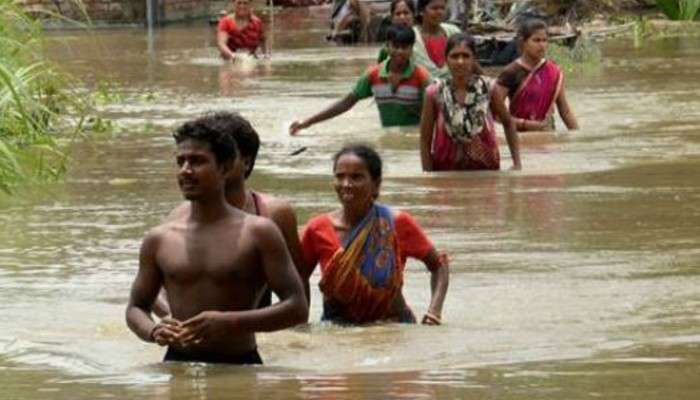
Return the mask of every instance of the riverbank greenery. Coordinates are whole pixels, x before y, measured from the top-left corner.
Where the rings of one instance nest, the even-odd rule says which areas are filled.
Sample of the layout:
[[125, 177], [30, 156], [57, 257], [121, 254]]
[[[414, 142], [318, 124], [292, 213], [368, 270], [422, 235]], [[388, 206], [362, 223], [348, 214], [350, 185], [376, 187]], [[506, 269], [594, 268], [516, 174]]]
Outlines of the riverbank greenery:
[[[75, 92], [71, 80], [45, 57], [45, 36], [40, 23], [29, 15], [17, 2], [10, 0], [0, 0], [0, 116], [0, 191], [10, 192], [17, 184], [46, 181], [59, 177], [64, 172], [67, 156], [60, 150], [59, 139], [75, 137], [81, 130], [83, 118], [87, 109], [84, 99]], [[69, 124], [65, 114], [72, 115]]]
[[547, 57], [553, 60], [567, 73], [576, 73], [590, 71], [595, 67], [600, 65], [602, 57], [600, 47], [593, 41], [587, 38], [580, 38], [573, 47], [569, 47], [552, 43], [548, 46]]
[[700, 0], [655, 0], [658, 6], [669, 19], [676, 20], [691, 21], [700, 18]]

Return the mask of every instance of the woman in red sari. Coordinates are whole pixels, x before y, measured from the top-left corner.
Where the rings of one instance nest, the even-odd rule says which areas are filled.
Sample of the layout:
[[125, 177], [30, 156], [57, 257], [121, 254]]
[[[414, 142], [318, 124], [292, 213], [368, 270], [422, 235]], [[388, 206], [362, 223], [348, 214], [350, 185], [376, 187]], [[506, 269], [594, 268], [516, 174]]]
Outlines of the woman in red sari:
[[422, 319], [423, 324], [437, 325], [441, 324], [441, 312], [448, 285], [449, 274], [446, 255], [439, 256], [432, 244], [412, 217], [405, 212], [397, 211], [376, 202], [382, 177], [382, 160], [372, 148], [362, 145], [348, 145], [334, 155], [334, 187], [341, 205], [341, 209], [314, 217], [307, 224], [302, 235], [302, 247], [307, 268], [301, 279], [308, 279], [316, 265], [320, 264], [321, 274], [320, 288], [323, 295], [323, 311], [322, 320], [350, 324], [360, 324], [386, 320], [398, 322], [415, 323], [416, 319], [402, 293], [404, 267], [408, 256], [421, 260], [430, 272], [431, 299], [427, 311]]
[[251, 9], [250, 0], [233, 0], [233, 14], [222, 17], [217, 28], [217, 46], [223, 59], [228, 60], [235, 60], [236, 52], [241, 51], [246, 51], [251, 55], [257, 57], [257, 49], [261, 48], [266, 58], [270, 56], [270, 43], [267, 38], [262, 20], [254, 14]]
[[[491, 105], [490, 85], [488, 79], [483, 75], [477, 59], [474, 39], [468, 35], [460, 33], [450, 37], [447, 43], [445, 53], [450, 74], [447, 79], [438, 79], [426, 89], [420, 124], [420, 146], [422, 167], [424, 171], [475, 170], [498, 170], [500, 166], [500, 157]], [[495, 104], [494, 111], [503, 124], [507, 141], [513, 161], [513, 169], [521, 169], [518, 137], [508, 112], [502, 105]]]
[[505, 68], [499, 76], [493, 95], [496, 102], [504, 105], [506, 96], [510, 102], [509, 109], [518, 131], [538, 131], [554, 129], [554, 120], [553, 113], [555, 104], [564, 123], [570, 131], [578, 128], [578, 122], [566, 99], [564, 87], [564, 77], [559, 67], [552, 61], [545, 58], [548, 43], [547, 26], [543, 21], [536, 19], [527, 20], [520, 28], [518, 34], [521, 56]]

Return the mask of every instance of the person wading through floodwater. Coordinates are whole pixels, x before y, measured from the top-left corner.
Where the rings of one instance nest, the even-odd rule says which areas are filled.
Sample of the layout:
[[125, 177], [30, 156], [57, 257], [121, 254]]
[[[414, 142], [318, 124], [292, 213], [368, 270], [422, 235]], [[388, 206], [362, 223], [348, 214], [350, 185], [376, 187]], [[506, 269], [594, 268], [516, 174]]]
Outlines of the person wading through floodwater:
[[302, 236], [302, 246], [307, 267], [303, 280], [307, 280], [318, 263], [321, 270], [320, 288], [323, 295], [323, 320], [347, 324], [361, 324], [379, 321], [388, 321], [416, 323], [416, 316], [408, 305], [402, 292], [406, 259], [410, 257], [422, 261], [430, 273], [431, 297], [426, 311], [421, 320], [423, 324], [440, 325], [443, 305], [448, 288], [449, 274], [447, 256], [440, 255], [420, 227], [408, 213], [395, 210], [377, 202], [382, 176], [382, 159], [371, 147], [356, 144], [343, 147], [333, 158], [334, 188], [341, 206], [338, 210], [314, 217], [306, 224]]
[[[148, 232], [141, 245], [138, 272], [134, 280], [126, 313], [126, 321], [131, 330], [143, 340], [168, 347], [164, 361], [191, 361], [242, 364], [263, 363], [257, 351], [255, 332], [280, 330], [307, 321], [308, 307], [299, 278], [278, 228], [268, 219], [248, 214], [229, 205], [225, 197], [226, 177], [235, 166], [238, 153], [235, 142], [228, 132], [231, 119], [229, 114], [219, 113], [185, 123], [175, 133], [178, 184], [185, 198], [192, 203], [186, 218], [167, 221]], [[166, 290], [172, 316], [155, 323], [151, 317], [151, 309], [162, 285]], [[279, 303], [260, 309], [254, 309], [261, 293], [268, 286], [280, 299]]]
[[530, 19], [523, 23], [518, 31], [517, 37], [522, 55], [510, 64], [506, 66], [499, 76], [494, 89], [494, 99], [501, 104], [505, 104], [506, 96], [510, 102], [509, 109], [518, 131], [535, 131], [554, 130], [554, 120], [553, 111], [555, 104], [562, 119], [569, 130], [575, 130], [579, 128], [577, 120], [566, 98], [564, 87], [564, 77], [559, 67], [552, 61], [545, 58], [548, 43], [547, 24], [539, 19]]
[[[225, 190], [226, 198], [229, 204], [251, 214], [269, 218], [277, 225], [281, 232], [294, 263], [298, 270], [302, 267], [303, 263], [297, 225], [296, 213], [287, 201], [273, 196], [246, 188], [246, 183], [253, 171], [260, 146], [260, 137], [249, 121], [238, 114], [231, 112], [229, 128], [226, 132], [235, 140], [240, 155], [236, 162], [236, 168], [232, 169], [226, 179]], [[190, 202], [184, 202], [170, 213], [168, 219], [186, 218], [190, 210]], [[267, 289], [262, 295], [259, 305], [263, 307], [271, 304], [271, 292]], [[164, 310], [157, 312], [160, 317], [168, 314], [167, 308], [164, 308], [163, 296], [160, 296], [158, 304]], [[309, 290], [307, 285], [305, 291], [307, 298]]]
[[489, 81], [483, 74], [476, 56], [475, 42], [471, 36], [459, 33], [450, 37], [446, 47], [446, 57], [451, 76], [446, 79], [439, 79], [428, 87], [421, 118], [421, 137], [420, 152], [423, 171], [468, 170], [496, 170], [500, 168], [500, 157], [492, 109], [502, 122], [513, 162], [513, 169], [520, 170], [521, 166], [518, 136], [508, 113], [502, 103], [492, 101]]
[[289, 129], [290, 135], [295, 135], [301, 130], [309, 127], [319, 122], [333, 118], [351, 109], [359, 100], [371, 97], [375, 99], [383, 127], [419, 125], [420, 113], [424, 91], [430, 80], [430, 75], [426, 69], [411, 63], [411, 51], [415, 38], [413, 31], [408, 27], [400, 25], [392, 25], [387, 32], [387, 39], [389, 58], [381, 63], [372, 66], [362, 75], [351, 92], [325, 109], [304, 120], [293, 121]]
[[232, 61], [236, 59], [236, 52], [245, 51], [252, 56], [257, 57], [257, 52], [260, 47], [265, 57], [270, 57], [271, 51], [269, 37], [265, 33], [264, 25], [261, 19], [252, 13], [250, 4], [250, 0], [233, 0], [233, 14], [222, 17], [217, 28], [217, 44], [220, 54], [223, 59]]

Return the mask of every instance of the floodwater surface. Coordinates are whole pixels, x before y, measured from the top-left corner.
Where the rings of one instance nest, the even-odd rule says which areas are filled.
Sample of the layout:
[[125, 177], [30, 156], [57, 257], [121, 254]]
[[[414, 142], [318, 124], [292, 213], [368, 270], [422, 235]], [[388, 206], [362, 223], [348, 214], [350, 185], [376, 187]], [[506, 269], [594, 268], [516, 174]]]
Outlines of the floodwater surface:
[[[65, 181], [0, 198], [0, 399], [195, 398], [424, 399], [580, 399], [696, 399], [700, 397], [700, 115], [700, 50], [695, 39], [655, 40], [636, 47], [626, 39], [604, 44], [602, 65], [567, 77], [567, 95], [583, 128], [574, 133], [522, 135], [523, 172], [511, 172], [507, 146], [501, 145], [503, 172], [421, 173], [417, 129], [389, 130], [380, 128], [375, 103], [365, 99], [349, 112], [290, 138], [285, 129], [293, 119], [305, 117], [347, 93], [363, 70], [376, 58], [378, 46], [340, 47], [325, 43], [327, 8], [280, 11], [275, 18], [273, 59], [223, 65], [213, 47], [213, 30], [202, 23], [156, 30], [151, 36], [141, 29], [56, 32], [51, 42], [52, 57], [91, 87], [108, 85], [116, 94], [101, 109], [114, 123], [114, 132], [92, 136], [73, 145], [73, 161]], [[300, 222], [338, 206], [331, 188], [331, 154], [347, 141], [365, 141], [378, 147], [387, 165], [380, 200], [412, 213], [439, 248], [451, 255], [451, 279], [441, 327], [392, 324], [362, 327], [340, 327], [320, 323], [320, 294], [314, 288], [309, 325], [257, 337], [264, 367], [232, 367], [160, 362], [164, 350], [138, 340], [124, 324], [124, 311], [142, 236], [182, 200], [174, 178], [172, 128], [209, 110], [237, 110], [251, 120], [264, 141], [250, 186], [286, 198], [295, 206]], [[429, 276], [419, 262], [408, 263], [404, 293], [417, 314], [425, 312], [429, 298]]]

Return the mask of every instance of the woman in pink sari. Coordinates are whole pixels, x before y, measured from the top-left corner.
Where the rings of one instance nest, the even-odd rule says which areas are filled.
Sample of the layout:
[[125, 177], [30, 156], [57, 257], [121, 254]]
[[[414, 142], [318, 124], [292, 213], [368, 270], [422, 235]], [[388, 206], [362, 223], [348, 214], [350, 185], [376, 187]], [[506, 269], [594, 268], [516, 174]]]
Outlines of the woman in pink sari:
[[483, 75], [476, 56], [475, 41], [471, 36], [461, 33], [449, 37], [444, 55], [450, 74], [447, 79], [438, 79], [426, 89], [421, 117], [420, 132], [421, 137], [420, 146], [422, 167], [424, 171], [474, 170], [500, 170], [500, 157], [493, 114], [497, 115], [503, 125], [507, 141], [513, 161], [513, 169], [521, 169], [518, 137], [509, 114], [503, 105], [492, 104], [488, 79]]
[[547, 26], [543, 21], [536, 19], [527, 20], [520, 28], [518, 34], [521, 56], [505, 68], [499, 76], [493, 94], [495, 102], [505, 104], [506, 97], [510, 100], [509, 111], [513, 118], [517, 131], [531, 131], [554, 130], [554, 120], [553, 113], [555, 104], [564, 123], [570, 131], [578, 128], [578, 122], [566, 99], [564, 88], [563, 75], [559, 67], [552, 61], [545, 58], [548, 43]]

